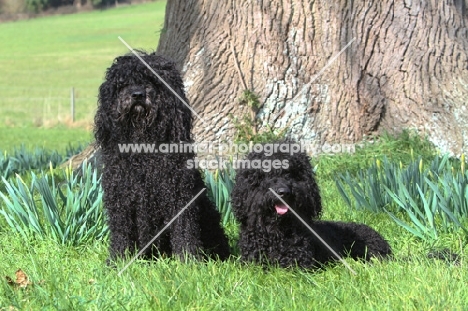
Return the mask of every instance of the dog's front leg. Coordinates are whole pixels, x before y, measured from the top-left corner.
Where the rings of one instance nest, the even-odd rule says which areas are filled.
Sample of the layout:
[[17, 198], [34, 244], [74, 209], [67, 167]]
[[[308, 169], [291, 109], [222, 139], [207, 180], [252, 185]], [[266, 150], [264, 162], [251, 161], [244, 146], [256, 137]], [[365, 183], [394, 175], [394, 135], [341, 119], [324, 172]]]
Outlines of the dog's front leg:
[[187, 255], [191, 255], [200, 258], [202, 245], [200, 234], [200, 224], [196, 221], [199, 207], [193, 203], [174, 221], [172, 225], [171, 236], [171, 241], [172, 253], [182, 259]]
[[135, 230], [135, 224], [131, 212], [130, 212], [124, 208], [120, 208], [113, 206], [109, 206], [110, 204], [106, 207], [109, 218], [110, 240], [110, 256], [109, 260], [114, 260], [118, 258], [123, 258], [127, 251], [134, 252], [136, 247], [136, 238], [134, 234]]

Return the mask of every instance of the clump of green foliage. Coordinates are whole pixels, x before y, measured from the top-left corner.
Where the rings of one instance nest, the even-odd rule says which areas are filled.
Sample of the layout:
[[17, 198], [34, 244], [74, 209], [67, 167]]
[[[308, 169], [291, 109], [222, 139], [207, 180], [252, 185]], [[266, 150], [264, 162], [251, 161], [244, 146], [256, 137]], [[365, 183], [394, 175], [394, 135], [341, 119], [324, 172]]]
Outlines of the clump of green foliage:
[[236, 173], [231, 161], [227, 161], [224, 168], [212, 171], [205, 169], [204, 172], [204, 179], [207, 189], [207, 194], [208, 196], [216, 206], [221, 216], [222, 225], [231, 245], [231, 250], [232, 254], [239, 254], [239, 250], [237, 246], [237, 242], [239, 234], [239, 225], [236, 220], [232, 210], [232, 206], [230, 198], [232, 190], [235, 184], [235, 177]]
[[7, 178], [11, 175], [13, 170], [13, 166], [12, 159], [7, 156], [6, 153], [0, 153], [0, 177]]
[[[339, 175], [336, 184], [341, 195], [348, 206], [358, 209], [364, 209], [375, 212], [386, 212], [398, 224], [419, 238], [426, 240], [436, 240], [440, 233], [448, 233], [461, 229], [467, 233], [466, 220], [468, 213], [468, 178], [463, 155], [461, 161], [451, 158], [447, 155], [443, 156], [435, 155], [432, 160], [426, 163], [421, 157], [404, 166], [402, 162], [397, 163], [389, 161], [385, 156], [383, 160], [375, 159], [369, 168], [360, 170], [354, 176], [348, 172]], [[406, 215], [411, 224], [400, 216]]]
[[45, 169], [51, 166], [55, 168], [59, 165], [64, 162], [72, 156], [82, 151], [84, 146], [82, 144], [75, 146], [70, 144], [66, 147], [65, 156], [56, 151], [51, 151], [41, 147], [37, 147], [31, 151], [26, 148], [25, 145], [21, 145], [19, 148], [15, 148], [11, 155], [9, 155], [5, 152], [0, 153], [0, 177], [8, 178], [16, 174], [23, 174], [32, 170], [36, 170]]
[[49, 238], [60, 244], [67, 245], [79, 245], [90, 241], [103, 239], [107, 236], [108, 230], [102, 205], [102, 199], [103, 193], [97, 171], [87, 164], [83, 163], [81, 173], [77, 174], [68, 169], [60, 171], [62, 182], [56, 175], [52, 168], [47, 172], [41, 172], [38, 176], [31, 171], [31, 180], [28, 184], [17, 174], [15, 180], [9, 180], [2, 178], [7, 194], [0, 192], [0, 198], [4, 201], [4, 206], [0, 211], [13, 231], [19, 233], [26, 241], [32, 238], [39, 239]]
[[248, 142], [259, 143], [277, 141], [285, 137], [286, 129], [279, 130], [275, 130], [268, 126], [266, 130], [259, 132], [257, 130], [258, 123], [256, 117], [260, 106], [260, 102], [258, 95], [247, 89], [242, 94], [239, 99], [239, 105], [245, 105], [250, 108], [250, 113], [248, 116], [247, 114], [239, 118], [231, 116], [232, 121], [235, 129], [234, 138], [234, 142], [239, 143], [250, 143]]
[[222, 221], [223, 226], [225, 227], [235, 222], [234, 216], [232, 212], [232, 208], [230, 200], [230, 196], [234, 185], [235, 175], [235, 171], [230, 163], [227, 163], [226, 169], [218, 169], [213, 172], [206, 170], [204, 171], [205, 181], [206, 187], [207, 185], [208, 196], [217, 207], [221, 215]]

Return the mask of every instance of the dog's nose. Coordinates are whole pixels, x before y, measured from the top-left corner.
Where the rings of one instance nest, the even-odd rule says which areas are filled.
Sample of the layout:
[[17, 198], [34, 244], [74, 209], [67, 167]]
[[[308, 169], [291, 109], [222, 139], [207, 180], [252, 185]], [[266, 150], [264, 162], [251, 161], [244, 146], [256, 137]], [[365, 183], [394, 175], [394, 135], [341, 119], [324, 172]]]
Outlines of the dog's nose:
[[290, 189], [286, 187], [281, 187], [277, 189], [277, 194], [281, 196], [288, 195], [291, 193]]
[[141, 99], [145, 97], [145, 92], [140, 90], [136, 90], [138, 91], [133, 91], [131, 95], [132, 99]]

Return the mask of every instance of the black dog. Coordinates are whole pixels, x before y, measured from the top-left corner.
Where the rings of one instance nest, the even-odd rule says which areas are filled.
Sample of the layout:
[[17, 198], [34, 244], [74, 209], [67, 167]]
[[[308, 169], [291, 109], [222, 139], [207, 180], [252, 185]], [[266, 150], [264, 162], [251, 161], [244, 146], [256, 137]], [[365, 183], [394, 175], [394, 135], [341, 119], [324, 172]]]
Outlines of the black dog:
[[[140, 152], [121, 149], [124, 144], [147, 144], [156, 150], [163, 144], [185, 142], [191, 143], [192, 118], [190, 109], [169, 90], [136, 56], [127, 55], [116, 58], [111, 67], [107, 69], [105, 81], [99, 88], [99, 102], [95, 120], [95, 128], [94, 132], [97, 144], [101, 147], [101, 154], [104, 167], [102, 181], [104, 192], [104, 204], [108, 214], [111, 237], [110, 244], [111, 259], [123, 256], [126, 251], [140, 250], [205, 187], [200, 172], [194, 169], [187, 169], [187, 161], [194, 158], [194, 153], [174, 153]], [[185, 253], [192, 254], [198, 257], [201, 252], [217, 256], [223, 259], [229, 256], [229, 245], [220, 224], [220, 216], [214, 205], [208, 198], [205, 190], [175, 221], [143, 254], [148, 257], [164, 254], [181, 256]], [[187, 102], [183, 89], [183, 83], [174, 63], [154, 54], [147, 54], [140, 52], [141, 56], [171, 87], [182, 98]]]
[[[322, 211], [321, 199], [318, 186], [315, 180], [309, 157], [304, 153], [296, 153], [292, 154], [279, 152], [269, 155], [265, 152], [257, 153], [251, 152], [242, 164], [256, 167], [237, 168], [236, 183], [232, 193], [232, 204], [234, 213], [241, 225], [239, 245], [242, 258], [248, 261], [278, 264], [282, 267], [288, 267], [297, 265], [304, 268], [318, 267], [326, 263], [337, 260], [336, 256], [289, 210], [288, 205], [337, 253], [341, 256], [349, 256], [355, 259], [361, 259], [368, 260], [373, 257], [385, 257], [391, 254], [390, 246], [375, 230], [363, 224], [325, 221], [318, 221]], [[287, 204], [283, 203], [270, 189], [270, 188], [280, 196]], [[289, 145], [295, 144], [290, 141]]]

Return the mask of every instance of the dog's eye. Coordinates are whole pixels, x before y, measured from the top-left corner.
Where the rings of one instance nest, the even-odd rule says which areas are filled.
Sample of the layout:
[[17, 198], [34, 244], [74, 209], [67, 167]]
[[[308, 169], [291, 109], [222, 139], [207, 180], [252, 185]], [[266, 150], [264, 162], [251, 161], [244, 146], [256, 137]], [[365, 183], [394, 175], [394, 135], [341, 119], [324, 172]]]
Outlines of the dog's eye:
[[127, 85], [122, 83], [123, 84], [119, 83], [116, 85], [118, 92], [120, 92], [124, 91], [127, 87]]

